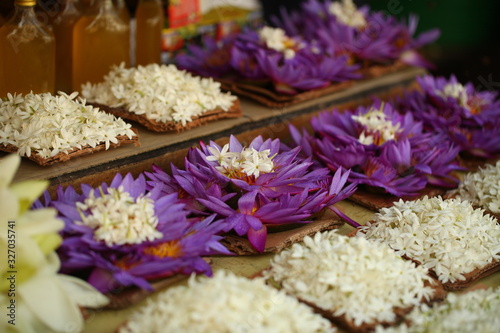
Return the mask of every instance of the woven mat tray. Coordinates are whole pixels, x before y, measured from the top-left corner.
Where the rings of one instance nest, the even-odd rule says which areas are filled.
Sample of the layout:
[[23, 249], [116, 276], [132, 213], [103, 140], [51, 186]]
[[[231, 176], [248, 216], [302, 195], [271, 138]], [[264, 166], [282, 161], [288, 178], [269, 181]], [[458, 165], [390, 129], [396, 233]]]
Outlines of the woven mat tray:
[[[355, 85], [358, 80], [353, 80], [344, 82], [334, 83], [326, 87], [302, 92], [292, 95], [281, 94], [268, 87], [226, 79], [216, 79], [222, 84], [222, 89], [230, 91], [237, 95], [248, 97], [266, 106], [271, 107], [279, 108], [314, 99], [326, 95], [346, 89]], [[395, 72], [401, 69], [409, 66], [400, 62], [389, 65], [375, 65], [362, 70], [363, 79], [369, 79], [378, 77]]]
[[144, 126], [148, 129], [155, 132], [180, 132], [204, 125], [204, 124], [222, 119], [233, 118], [238, 118], [243, 115], [239, 100], [236, 100], [228, 111], [225, 111], [221, 109], [210, 110], [199, 116], [195, 117], [184, 126], [180, 123], [172, 121], [170, 122], [160, 122], [146, 118], [144, 115], [138, 115], [123, 108], [115, 108], [96, 103], [88, 103], [118, 117], [136, 122]]
[[[449, 282], [443, 283], [439, 281], [437, 275], [433, 270], [429, 270], [430, 274], [443, 286], [444, 290], [449, 291], [457, 291], [465, 289], [469, 287], [476, 282], [481, 279], [489, 276], [499, 271], [500, 271], [500, 260], [496, 260], [498, 261], [493, 261], [489, 264], [485, 265], [484, 267], [478, 268], [468, 273], [462, 274], [465, 278], [465, 280], [458, 280], [454, 282]], [[422, 265], [419, 261], [412, 258], [408, 256], [404, 255], [402, 258], [413, 261], [418, 265]], [[347, 235], [353, 237], [361, 229], [355, 229]]]
[[[364, 333], [373, 332], [376, 326], [380, 325], [386, 327], [394, 326], [404, 321], [406, 315], [411, 312], [414, 307], [402, 308], [394, 308], [394, 312], [396, 316], [396, 320], [393, 322], [385, 322], [377, 321], [373, 323], [364, 323], [360, 325], [355, 325], [353, 321], [349, 319], [344, 315], [340, 316], [336, 316], [330, 311], [320, 308], [313, 303], [298, 299], [302, 302], [313, 308], [315, 312], [319, 314], [347, 332], [358, 333]], [[427, 286], [431, 286], [435, 292], [433, 298], [427, 301], [422, 299], [422, 303], [430, 304], [444, 300], [447, 294], [439, 282], [435, 281], [435, 285], [430, 285], [426, 283]]]
[[429, 186], [420, 191], [420, 194], [416, 196], [406, 197], [401, 198], [390, 194], [373, 192], [363, 189], [359, 189], [352, 195], [347, 199], [371, 210], [377, 211], [382, 208], [392, 207], [394, 203], [402, 199], [406, 201], [415, 200], [423, 197], [427, 195], [430, 197], [440, 195], [444, 195], [448, 189], [439, 187]]
[[[342, 219], [329, 210], [322, 219], [305, 224], [298, 224], [278, 226], [273, 230], [272, 226], [268, 228], [268, 233], [265, 246], [264, 253], [277, 253], [295, 243], [302, 241], [304, 237], [312, 235], [318, 232], [340, 228], [345, 223]], [[220, 241], [224, 246], [237, 255], [253, 255], [260, 254], [250, 244], [247, 238], [235, 235], [226, 235], [224, 239]]]
[[[51, 165], [57, 163], [64, 162], [77, 157], [92, 154], [99, 151], [106, 150], [106, 144], [103, 142], [93, 147], [88, 145], [81, 148], [82, 149], [75, 148], [66, 153], [62, 152], [59, 153], [54, 156], [48, 158], [44, 158], [34, 151], [32, 151], [30, 157], [22, 156], [33, 161], [42, 166], [46, 166]], [[139, 138], [137, 129], [132, 129], [136, 135], [131, 139], [124, 135], [117, 136], [118, 142], [109, 144], [109, 148], [115, 148], [127, 144], [132, 144], [137, 147], [140, 146]], [[19, 150], [16, 146], [9, 144], [5, 145], [0, 143], [0, 151], [11, 153], [15, 153]]]

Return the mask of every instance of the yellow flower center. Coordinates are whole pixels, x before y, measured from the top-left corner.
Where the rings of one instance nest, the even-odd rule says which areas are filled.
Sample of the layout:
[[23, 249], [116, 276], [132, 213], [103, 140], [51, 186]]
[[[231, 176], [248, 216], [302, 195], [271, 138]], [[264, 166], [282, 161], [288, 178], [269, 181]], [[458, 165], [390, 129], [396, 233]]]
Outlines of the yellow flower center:
[[143, 251], [146, 254], [152, 255], [161, 258], [169, 257], [174, 258], [179, 257], [183, 254], [181, 245], [178, 240], [174, 240], [166, 242], [153, 246], [146, 247]]

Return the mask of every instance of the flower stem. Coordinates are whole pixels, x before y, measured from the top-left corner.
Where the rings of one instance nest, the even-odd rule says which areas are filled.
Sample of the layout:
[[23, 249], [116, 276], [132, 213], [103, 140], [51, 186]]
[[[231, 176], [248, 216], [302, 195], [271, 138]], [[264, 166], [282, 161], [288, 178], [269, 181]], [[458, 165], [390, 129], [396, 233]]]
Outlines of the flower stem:
[[342, 212], [337, 208], [333, 206], [330, 206], [329, 209], [331, 210], [350, 225], [355, 228], [357, 228], [361, 226], [361, 225], [353, 220]]

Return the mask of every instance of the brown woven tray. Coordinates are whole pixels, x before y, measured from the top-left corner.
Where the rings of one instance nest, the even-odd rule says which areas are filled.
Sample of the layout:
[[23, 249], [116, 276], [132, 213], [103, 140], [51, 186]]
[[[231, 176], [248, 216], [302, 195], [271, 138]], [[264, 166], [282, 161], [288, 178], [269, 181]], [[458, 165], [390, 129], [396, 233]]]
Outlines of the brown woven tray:
[[235, 100], [235, 101], [229, 110], [225, 111], [219, 108], [214, 110], [208, 111], [201, 115], [192, 119], [192, 121], [186, 123], [186, 126], [182, 126], [182, 124], [174, 121], [168, 122], [160, 122], [146, 118], [144, 115], [138, 115], [123, 108], [115, 108], [96, 103], [88, 103], [118, 117], [136, 122], [144, 126], [148, 129], [155, 132], [180, 132], [204, 125], [204, 124], [222, 119], [233, 118], [238, 118], [242, 116], [242, 111], [239, 100]]
[[[483, 267], [474, 270], [468, 273], [463, 274], [466, 280], [458, 280], [454, 282], [449, 282], [443, 283], [439, 281], [437, 275], [433, 270], [429, 269], [430, 274], [443, 286], [444, 290], [449, 291], [455, 291], [462, 290], [467, 288], [479, 280], [495, 273], [500, 270], [500, 261], [493, 261], [490, 263]], [[401, 257], [414, 262], [418, 265], [422, 265], [419, 261], [405, 255]], [[360, 229], [355, 229], [347, 235], [353, 238]]]
[[[318, 232], [340, 228], [345, 222], [335, 214], [328, 211], [328, 216], [326, 216], [321, 219], [305, 224], [300, 224], [286, 225], [290, 228], [282, 227], [286, 230], [277, 230], [273, 232], [273, 229], [268, 230], [264, 253], [277, 253], [295, 243], [302, 241], [305, 236], [312, 235]], [[237, 255], [250, 255], [261, 254], [251, 246], [247, 238], [235, 235], [226, 235], [224, 239], [221, 242], [224, 246]]]
[[[314, 309], [315, 312], [319, 314], [347, 332], [360, 333], [370, 332], [374, 331], [376, 326], [380, 325], [384, 327], [388, 327], [397, 325], [403, 322], [406, 315], [412, 311], [414, 307], [402, 308], [394, 308], [394, 312], [396, 316], [396, 320], [393, 322], [385, 322], [377, 321], [373, 323], [364, 323], [361, 325], [355, 325], [353, 321], [348, 319], [345, 315], [336, 316], [330, 311], [317, 307], [315, 304], [299, 299], [300, 301]], [[433, 288], [435, 292], [433, 297], [429, 300], [422, 300], [422, 303], [430, 304], [444, 300], [447, 294], [439, 282], [435, 280], [435, 284], [431, 285], [426, 282], [425, 285]]]
[[466, 157], [460, 157], [458, 160], [460, 165], [466, 168], [467, 168], [467, 172], [474, 172], [480, 170], [478, 169], [485, 166], [488, 164], [496, 164], [496, 162], [500, 159], [500, 155], [489, 159], [476, 157], [472, 156]]
[[[377, 325], [381, 325], [385, 327], [394, 326], [402, 322], [404, 318], [414, 307], [402, 308], [394, 308], [394, 312], [396, 315], [396, 320], [393, 322], [382, 322], [378, 321], [370, 324], [366, 323], [358, 326], [351, 320], [347, 319], [345, 315], [339, 316], [335, 316], [331, 311], [323, 309], [310, 302], [297, 298], [301, 302], [311, 307], [314, 311], [330, 321], [337, 326], [348, 332], [358, 333], [371, 332], [374, 330]], [[422, 303], [430, 304], [444, 300], [446, 297], [447, 293], [443, 286], [435, 277], [431, 275], [431, 279], [435, 282], [432, 284], [425, 282], [425, 286], [431, 286], [434, 290], [434, 296], [429, 300], [422, 299]], [[250, 278], [263, 277], [264, 275], [264, 271], [269, 270], [269, 267], [267, 267]], [[275, 282], [269, 283], [275, 287], [275, 288], [280, 289], [280, 285]]]
[[[51, 165], [57, 163], [64, 162], [77, 157], [92, 154], [99, 151], [106, 150], [106, 144], [103, 142], [93, 147], [87, 145], [81, 148], [75, 148], [66, 153], [62, 152], [59, 153], [54, 156], [48, 158], [44, 158], [34, 151], [31, 152], [31, 156], [27, 158], [33, 161], [42, 166], [46, 166]], [[138, 131], [133, 128], [132, 129], [136, 135], [130, 139], [125, 135], [121, 135], [117, 136], [118, 142], [109, 144], [110, 148], [115, 148], [127, 144], [132, 144], [137, 147], [140, 146]], [[5, 145], [0, 143], [0, 151], [11, 153], [15, 153], [19, 150], [16, 146], [9, 144]]]
[[439, 195], [444, 195], [448, 189], [446, 188], [432, 186], [428, 186], [420, 191], [419, 195], [415, 196], [401, 198], [390, 194], [384, 193], [379, 193], [360, 188], [352, 195], [347, 199], [371, 210], [377, 211], [382, 208], [392, 207], [394, 203], [402, 199], [406, 201], [416, 200], [425, 196], [433, 197]]
[[[319, 97], [337, 92], [351, 87], [355, 85], [357, 81], [353, 80], [344, 82], [334, 83], [326, 87], [302, 92], [292, 95], [280, 94], [270, 87], [266, 87], [259, 85], [228, 79], [216, 79], [222, 84], [222, 89], [230, 91], [238, 95], [247, 97], [269, 107], [279, 108], [318, 98]], [[364, 79], [369, 79], [382, 76], [387, 74], [392, 73], [409, 66], [400, 62], [396, 62], [389, 65], [374, 65], [361, 70]]]

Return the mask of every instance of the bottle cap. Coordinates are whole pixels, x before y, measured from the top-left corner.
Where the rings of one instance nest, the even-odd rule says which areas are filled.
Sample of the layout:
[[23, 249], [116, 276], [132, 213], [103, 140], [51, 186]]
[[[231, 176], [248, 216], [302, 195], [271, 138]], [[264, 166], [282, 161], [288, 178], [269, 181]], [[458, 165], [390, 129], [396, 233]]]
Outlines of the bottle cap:
[[36, 0], [15, 0], [15, 5], [22, 6], [35, 6], [36, 4]]

